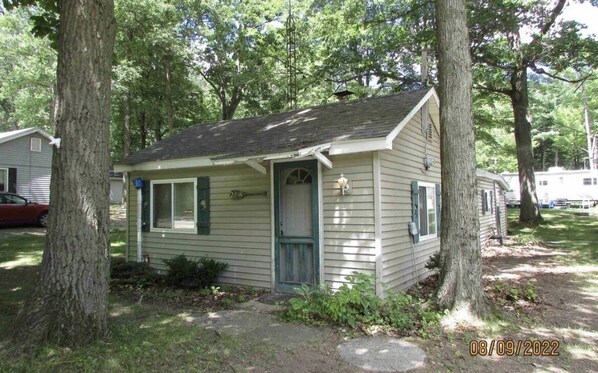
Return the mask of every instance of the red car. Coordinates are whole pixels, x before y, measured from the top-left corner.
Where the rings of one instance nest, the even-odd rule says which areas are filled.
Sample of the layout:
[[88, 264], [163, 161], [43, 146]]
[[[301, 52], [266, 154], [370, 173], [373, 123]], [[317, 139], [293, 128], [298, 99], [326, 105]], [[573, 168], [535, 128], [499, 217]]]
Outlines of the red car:
[[43, 227], [46, 227], [48, 222], [48, 205], [32, 202], [18, 195], [11, 193], [0, 192], [0, 225], [31, 224], [37, 224]]

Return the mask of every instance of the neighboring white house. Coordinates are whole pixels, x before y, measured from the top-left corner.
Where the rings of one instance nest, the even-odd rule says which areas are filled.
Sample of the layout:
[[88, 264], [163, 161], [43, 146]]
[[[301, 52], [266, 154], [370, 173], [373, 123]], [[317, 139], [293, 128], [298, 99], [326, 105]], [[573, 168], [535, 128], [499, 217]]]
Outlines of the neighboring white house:
[[[591, 201], [598, 202], [598, 170], [565, 170], [561, 167], [552, 167], [545, 171], [541, 171], [535, 172], [536, 190], [539, 202], [544, 205], [552, 205], [552, 202], [561, 199], [565, 199], [569, 201], [576, 202]], [[509, 185], [510, 189], [508, 196], [509, 200], [519, 201], [520, 191], [518, 173], [502, 173], [502, 175]]]
[[49, 143], [53, 136], [39, 128], [30, 128], [0, 133], [0, 191], [16, 193], [32, 201], [40, 203], [48, 203], [50, 194], [49, 189], [50, 185], [52, 157], [52, 149]]

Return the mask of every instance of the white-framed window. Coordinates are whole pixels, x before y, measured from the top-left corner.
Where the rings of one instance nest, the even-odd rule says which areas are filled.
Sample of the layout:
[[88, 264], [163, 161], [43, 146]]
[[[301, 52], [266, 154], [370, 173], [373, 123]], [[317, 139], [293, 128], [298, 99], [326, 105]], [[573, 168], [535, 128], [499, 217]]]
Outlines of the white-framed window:
[[592, 179], [590, 178], [583, 178], [583, 185], [592, 185]]
[[539, 183], [539, 185], [543, 186], [547, 186], [548, 184], [547, 180], [540, 180]]
[[8, 187], [9, 189], [8, 182], [8, 178], [9, 172], [7, 168], [0, 168], [0, 192], [8, 192]]
[[418, 182], [419, 194], [418, 192], [419, 201], [418, 205], [419, 211], [419, 236], [420, 240], [437, 236], [437, 225], [436, 196], [435, 185], [430, 183]]
[[482, 205], [482, 214], [490, 213], [490, 214], [494, 213], [494, 191], [490, 190], [481, 190], [480, 199], [481, 197]]
[[176, 231], [194, 233], [196, 232], [197, 211], [196, 179], [177, 179], [173, 180], [159, 180], [151, 181], [151, 189], [150, 194], [151, 205], [150, 209], [151, 219], [150, 231]]
[[33, 152], [41, 152], [41, 139], [39, 138], [32, 137], [31, 139], [30, 146], [30, 150]]

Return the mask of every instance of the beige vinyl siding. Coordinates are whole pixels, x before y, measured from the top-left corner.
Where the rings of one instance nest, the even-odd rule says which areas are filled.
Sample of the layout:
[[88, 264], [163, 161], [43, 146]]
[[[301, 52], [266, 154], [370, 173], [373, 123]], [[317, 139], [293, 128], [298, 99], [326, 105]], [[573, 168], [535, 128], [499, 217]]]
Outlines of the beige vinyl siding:
[[[372, 157], [372, 152], [353, 155], [339, 156], [330, 156], [334, 166], [332, 170], [322, 167], [323, 210], [324, 274], [324, 281], [335, 289], [347, 282], [345, 277], [356, 271], [368, 274], [375, 274], [375, 238], [374, 195]], [[341, 195], [336, 181], [342, 173], [348, 179], [352, 189], [349, 195]]]
[[[382, 228], [381, 236], [382, 240], [382, 273], [383, 281], [389, 289], [394, 291], [403, 289], [428, 276], [431, 272], [425, 268], [425, 264], [431, 255], [440, 249], [440, 237], [424, 238], [414, 244], [408, 232], [408, 223], [412, 221], [411, 182], [415, 181], [440, 184], [440, 145], [437, 127], [433, 129], [432, 139], [428, 140], [422, 135], [421, 124], [421, 116], [419, 112], [401, 131], [393, 143], [393, 150], [379, 151], [381, 180]], [[426, 154], [437, 162], [427, 171], [423, 170], [423, 159]]]
[[501, 233], [504, 238], [508, 235], [508, 228], [507, 205], [506, 198], [505, 194], [507, 190], [503, 189], [499, 186], [497, 187], [498, 197], [498, 202], [500, 207], [501, 217], [501, 227], [502, 229]]
[[[499, 184], [491, 180], [480, 178], [477, 179], [478, 185], [478, 203], [480, 226], [480, 240], [482, 247], [483, 247], [489, 243], [489, 237], [498, 232], [496, 230], [496, 222], [497, 204], [500, 211], [501, 229], [501, 233], [503, 237], [507, 235], [507, 219], [506, 202], [504, 194], [505, 191], [501, 188]], [[482, 210], [481, 190], [488, 192], [493, 191], [494, 195], [493, 208], [488, 212], [484, 213]]]
[[[270, 175], [264, 175], [247, 166], [201, 168], [171, 171], [139, 172], [131, 173], [130, 180], [139, 177], [145, 180], [156, 180], [194, 178], [202, 176], [210, 176], [210, 235], [200, 235], [189, 233], [161, 232], [143, 232], [143, 254], [150, 254], [151, 266], [163, 272], [166, 268], [162, 260], [182, 253], [191, 258], [207, 257], [230, 264], [227, 270], [219, 279], [221, 283], [270, 288], [271, 284], [271, 260]], [[137, 218], [136, 191], [130, 182], [128, 212], [130, 217], [129, 242], [129, 260], [136, 260], [136, 224]], [[231, 190], [241, 190], [248, 193], [254, 193], [268, 191], [268, 196], [248, 196], [240, 200], [230, 200], [229, 195]]]
[[480, 228], [480, 243], [483, 248], [489, 241], [489, 237], [493, 235], [496, 227], [495, 213], [495, 209], [491, 208], [490, 207], [490, 211], [484, 212], [482, 208], [483, 206], [482, 195], [482, 191], [486, 191], [487, 193], [494, 192], [494, 182], [484, 179], [478, 178], [477, 183], [477, 197], [479, 214]]

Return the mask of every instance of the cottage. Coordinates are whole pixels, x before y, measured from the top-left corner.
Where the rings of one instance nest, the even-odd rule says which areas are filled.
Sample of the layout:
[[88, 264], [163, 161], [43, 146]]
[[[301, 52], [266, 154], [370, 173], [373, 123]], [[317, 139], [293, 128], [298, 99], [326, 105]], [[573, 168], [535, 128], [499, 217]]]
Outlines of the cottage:
[[16, 193], [32, 201], [40, 203], [48, 203], [52, 158], [52, 150], [49, 144], [53, 137], [40, 128], [29, 128], [0, 133], [0, 191]]
[[208, 257], [230, 264], [220, 282], [265, 288], [288, 293], [301, 283], [314, 285], [325, 283], [337, 288], [346, 281], [344, 277], [356, 271], [374, 275], [377, 281], [377, 293], [383, 294], [384, 289], [402, 289], [427, 276], [431, 272], [424, 267], [428, 258], [439, 249], [440, 209], [439, 100], [433, 88], [387, 96], [350, 101], [253, 118], [197, 125], [125, 158], [115, 166], [115, 171], [127, 172], [128, 186], [128, 215], [127, 256], [131, 260], [149, 258], [152, 266], [161, 271], [165, 269], [162, 260], [183, 253], [190, 257]]
[[509, 189], [509, 185], [502, 176], [482, 170], [477, 170], [476, 175], [479, 194], [478, 192], [479, 201], [480, 239], [482, 247], [486, 246], [492, 239], [497, 239], [501, 244], [503, 239], [507, 234], [507, 209], [506, 193]]

